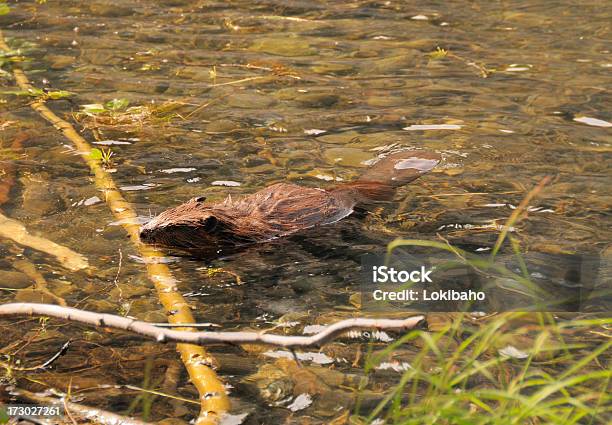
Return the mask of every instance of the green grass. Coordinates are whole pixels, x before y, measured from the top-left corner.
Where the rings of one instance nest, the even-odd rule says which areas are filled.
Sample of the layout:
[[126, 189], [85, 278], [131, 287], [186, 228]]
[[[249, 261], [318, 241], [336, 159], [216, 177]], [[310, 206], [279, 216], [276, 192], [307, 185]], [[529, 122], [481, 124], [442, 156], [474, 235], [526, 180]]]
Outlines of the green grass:
[[[608, 424], [612, 413], [611, 399], [609, 394], [611, 371], [604, 358], [609, 352], [612, 341], [609, 337], [601, 336], [599, 341], [593, 342], [589, 331], [599, 332], [612, 323], [612, 318], [558, 321], [549, 313], [505, 313], [484, 320], [474, 329], [473, 321], [460, 314], [445, 328], [436, 332], [416, 330], [409, 333], [382, 351], [368, 356], [365, 373], [370, 373], [395, 350], [405, 344], [414, 344], [418, 339], [423, 347], [412, 360], [410, 369], [403, 373], [398, 384], [374, 410], [357, 414], [352, 418], [355, 424], [371, 423], [376, 419], [383, 419], [390, 424], [498, 424]], [[520, 347], [526, 358], [515, 358], [501, 354], [498, 349], [512, 344], [513, 335], [528, 336], [531, 342], [529, 348]], [[581, 342], [583, 335], [589, 335], [589, 342]]]
[[[405, 425], [479, 425], [612, 424], [611, 376], [610, 359], [612, 317], [595, 318], [593, 314], [565, 314], [563, 319], [551, 313], [512, 312], [495, 314], [477, 319], [467, 313], [453, 313], [448, 323], [435, 331], [413, 330], [381, 351], [368, 354], [365, 373], [372, 374], [378, 365], [403, 346], [420, 346], [420, 350], [410, 361], [410, 368], [404, 372], [396, 385], [375, 408], [365, 413], [358, 406], [349, 423], [356, 424], [379, 423]], [[399, 239], [390, 243], [387, 249], [388, 256], [398, 247], [422, 247], [450, 252], [458, 259], [437, 267], [470, 267], [482, 274], [509, 278], [528, 292], [538, 291], [538, 287], [532, 282], [517, 241], [508, 234], [509, 229], [523, 218], [526, 207], [550, 180], [546, 178], [531, 190], [507, 221], [497, 240], [490, 256], [484, 258], [460, 249], [447, 242]], [[509, 240], [510, 247], [519, 264], [520, 274], [512, 272], [495, 260], [505, 240]], [[515, 347], [515, 352], [502, 351], [507, 346]]]
[[[610, 424], [612, 417], [612, 401], [610, 397], [610, 380], [612, 372], [608, 363], [612, 339], [609, 331], [612, 318], [592, 318], [595, 316], [573, 314], [574, 318], [561, 319], [551, 313], [510, 312], [477, 319], [467, 313], [451, 313], [452, 320], [442, 329], [434, 331], [414, 330], [381, 351], [368, 356], [365, 373], [370, 374], [397, 349], [405, 345], [422, 347], [410, 362], [411, 368], [404, 373], [395, 387], [376, 408], [368, 412], [359, 412], [352, 419], [354, 423], [471, 425]], [[388, 245], [388, 253], [401, 246], [435, 248], [453, 253], [458, 259], [442, 266], [469, 266], [485, 274], [510, 278], [530, 292], [538, 287], [531, 281], [516, 241], [509, 237], [512, 250], [519, 261], [521, 273], [517, 274], [496, 263], [493, 256], [483, 258], [443, 242], [419, 240], [397, 240]], [[509, 346], [516, 348], [517, 356], [499, 351]]]

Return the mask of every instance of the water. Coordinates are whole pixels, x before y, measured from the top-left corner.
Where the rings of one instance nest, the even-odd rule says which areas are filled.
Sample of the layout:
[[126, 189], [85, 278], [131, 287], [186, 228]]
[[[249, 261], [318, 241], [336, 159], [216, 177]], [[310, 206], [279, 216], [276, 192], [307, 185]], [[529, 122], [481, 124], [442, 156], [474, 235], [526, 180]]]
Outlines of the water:
[[[252, 1], [220, 2], [171, 0], [152, 3], [132, 1], [54, 1], [44, 5], [20, 1], [0, 22], [11, 47], [34, 42], [24, 66], [34, 86], [74, 91], [72, 99], [49, 102], [52, 109], [82, 130], [89, 142], [112, 150], [113, 178], [140, 215], [139, 221], [197, 195], [217, 200], [253, 191], [282, 180], [320, 188], [356, 178], [366, 161], [391, 148], [410, 147], [437, 150], [445, 156], [440, 168], [401, 190], [395, 200], [333, 226], [257, 247], [241, 253], [207, 261], [170, 256], [167, 260], [199, 321], [219, 324], [225, 329], [269, 327], [283, 316], [304, 326], [349, 316], [353, 312], [360, 254], [380, 249], [397, 236], [437, 240], [437, 234], [475, 253], [493, 246], [500, 227], [529, 190], [547, 174], [555, 177], [514, 233], [524, 251], [554, 255], [577, 254], [610, 256], [610, 76], [609, 26], [612, 10], [601, 2], [529, 1], [504, 3], [300, 2]], [[67, 272], [51, 257], [2, 240], [0, 269], [13, 272], [16, 259], [27, 258], [43, 276], [51, 291], [80, 308], [131, 315], [148, 321], [166, 321], [135, 250], [93, 186], [88, 169], [68, 142], [27, 106], [28, 98], [2, 95], [0, 144], [4, 170], [15, 180], [1, 208], [4, 214], [21, 221], [29, 230], [86, 255], [94, 269], [92, 274]], [[46, 358], [71, 336], [77, 341], [55, 371], [43, 373], [45, 382], [61, 386], [62, 376], [76, 376], [72, 384], [84, 389], [101, 383], [141, 385], [146, 356], [154, 356], [154, 381], [177, 359], [173, 350], [127, 336], [111, 338], [104, 332], [53, 322], [42, 341], [37, 339], [27, 347], [33, 358]], [[245, 379], [265, 366], [273, 367], [275, 359], [219, 345], [211, 351], [229, 366], [219, 374], [231, 384], [235, 408], [274, 423], [285, 420], [290, 411], [253, 397], [262, 381]], [[170, 101], [181, 103], [170, 113], [109, 123], [72, 115], [81, 105], [103, 103], [113, 99], [128, 99], [131, 106], [156, 107]], [[85, 391], [87, 402], [121, 412], [131, 401], [124, 391]], [[338, 344], [322, 351], [333, 358], [353, 358], [336, 362], [338, 369], [357, 375], [360, 369], [351, 367], [357, 344], [344, 348]], [[298, 410], [293, 417], [324, 424], [336, 407], [317, 401], [313, 407]], [[35, 334], [39, 322], [22, 320], [23, 328], [4, 326], [6, 342]], [[194, 390], [181, 374], [177, 392], [195, 399]], [[15, 290], [0, 292], [2, 303], [15, 299]], [[165, 418], [169, 412], [156, 408], [153, 419]], [[14, 89], [3, 76], [3, 90]], [[334, 348], [348, 353], [332, 356]], [[192, 416], [198, 409], [184, 405]]]

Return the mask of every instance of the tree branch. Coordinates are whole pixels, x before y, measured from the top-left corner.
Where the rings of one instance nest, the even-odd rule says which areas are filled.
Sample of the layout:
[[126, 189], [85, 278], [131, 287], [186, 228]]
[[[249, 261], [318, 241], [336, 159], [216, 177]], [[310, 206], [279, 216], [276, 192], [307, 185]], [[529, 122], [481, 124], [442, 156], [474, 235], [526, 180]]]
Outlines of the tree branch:
[[161, 328], [146, 322], [109, 314], [92, 312], [73, 308], [54, 305], [29, 303], [8, 303], [0, 306], [0, 316], [48, 316], [91, 325], [122, 329], [153, 338], [159, 342], [166, 342], [170, 341], [197, 344], [223, 343], [240, 344], [245, 343], [270, 345], [297, 348], [321, 345], [350, 330], [367, 328], [384, 329], [411, 329], [418, 325], [425, 318], [421, 315], [399, 320], [385, 319], [354, 318], [341, 321], [328, 326], [322, 331], [310, 336], [287, 336], [254, 332], [221, 332], [205, 331], [195, 332], [188, 330], [176, 330]]

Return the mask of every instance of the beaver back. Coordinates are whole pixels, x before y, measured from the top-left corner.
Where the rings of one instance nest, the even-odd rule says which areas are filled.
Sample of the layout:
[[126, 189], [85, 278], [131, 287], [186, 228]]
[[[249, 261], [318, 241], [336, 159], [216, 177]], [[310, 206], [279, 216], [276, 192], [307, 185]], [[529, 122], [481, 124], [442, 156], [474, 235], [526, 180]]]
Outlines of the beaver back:
[[236, 236], [247, 238], [256, 241], [263, 241], [290, 234], [300, 230], [319, 225], [331, 224], [351, 214], [355, 205], [355, 199], [348, 193], [334, 193], [321, 189], [304, 187], [285, 183], [278, 183], [261, 190], [253, 194], [235, 200], [229, 197], [220, 204], [213, 204], [210, 212], [227, 225]]

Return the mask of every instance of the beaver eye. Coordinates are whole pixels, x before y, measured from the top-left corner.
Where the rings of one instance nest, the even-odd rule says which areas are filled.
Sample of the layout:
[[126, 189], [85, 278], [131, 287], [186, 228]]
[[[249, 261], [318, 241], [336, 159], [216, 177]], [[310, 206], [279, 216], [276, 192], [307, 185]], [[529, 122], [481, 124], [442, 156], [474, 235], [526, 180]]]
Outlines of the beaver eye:
[[212, 232], [217, 227], [218, 223], [218, 219], [214, 216], [209, 216], [204, 220], [203, 225], [203, 230], [207, 232]]

